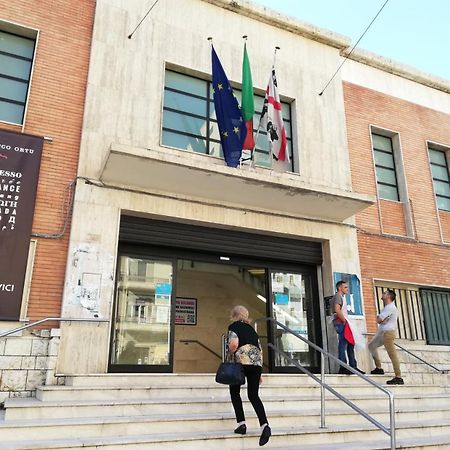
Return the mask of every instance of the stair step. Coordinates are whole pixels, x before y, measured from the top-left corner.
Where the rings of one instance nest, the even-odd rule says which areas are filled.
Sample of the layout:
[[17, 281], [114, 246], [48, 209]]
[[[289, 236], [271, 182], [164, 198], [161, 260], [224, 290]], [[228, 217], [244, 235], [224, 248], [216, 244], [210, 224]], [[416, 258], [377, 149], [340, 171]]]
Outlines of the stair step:
[[[228, 387], [216, 384], [214, 385], [201, 385], [180, 387], [160, 386], [116, 386], [97, 386], [93, 387], [81, 386], [47, 386], [37, 387], [36, 396], [41, 401], [64, 399], [98, 399], [127, 398], [131, 399], [156, 398], [175, 398], [188, 395], [215, 398], [228, 396]], [[320, 384], [305, 386], [280, 384], [271, 386], [263, 385], [260, 390], [262, 396], [285, 394], [288, 389], [291, 395], [320, 395]], [[441, 387], [436, 385], [407, 385], [401, 386], [402, 393], [415, 393], [419, 388], [423, 395], [441, 392]], [[344, 395], [354, 392], [355, 388], [353, 384], [343, 384], [331, 386]], [[374, 394], [381, 391], [374, 386], [366, 383], [358, 386], [358, 391], [365, 394], [370, 393]], [[383, 386], [389, 389], [396, 389], [400, 386]]]
[[[207, 445], [209, 449], [233, 450], [238, 449], [258, 448], [259, 431], [249, 431], [245, 436], [237, 436], [231, 432], [204, 431], [152, 434], [140, 434], [127, 436], [93, 437], [87, 437], [70, 439], [44, 440], [31, 440], [16, 442], [0, 442], [0, 449], [16, 450], [53, 449], [61, 448], [70, 449], [91, 449], [104, 447], [110, 449], [121, 449], [125, 448], [163, 450], [197, 450]], [[375, 442], [386, 442], [387, 449], [389, 440], [383, 432], [370, 426], [359, 425], [355, 426], [336, 426], [323, 429], [316, 427], [304, 427], [272, 429], [271, 447], [298, 449], [298, 443], [302, 443], [301, 447], [323, 445], [325, 441], [329, 447], [335, 449], [338, 444], [348, 444], [348, 442], [358, 442], [365, 445]], [[432, 438], [441, 437], [441, 443], [445, 443], [450, 433], [450, 420], [437, 422], [429, 421], [424, 422], [397, 424], [397, 434], [399, 442], [404, 439], [415, 440], [424, 439], [423, 425], [429, 430], [426, 437]]]
[[[23, 417], [27, 418], [26, 408], [43, 411], [47, 410], [56, 414], [73, 414], [97, 416], [104, 414], [101, 409], [107, 407], [111, 411], [116, 410], [114, 415], [128, 415], [145, 414], [149, 412], [153, 414], [163, 414], [167, 412], [168, 408], [179, 413], [206, 413], [229, 412], [231, 407], [229, 396], [225, 395], [219, 398], [202, 397], [190, 398], [185, 397], [166, 399], [137, 399], [69, 400], [41, 401], [37, 399], [6, 399], [6, 420]], [[403, 386], [394, 387], [396, 407], [405, 409], [412, 408], [444, 408], [450, 404], [450, 393], [443, 393], [429, 394], [423, 398], [420, 393], [410, 394], [402, 394]], [[266, 396], [262, 395], [267, 412], [283, 409], [294, 410], [301, 412], [320, 407], [320, 397], [316, 396]], [[347, 397], [363, 409], [387, 408], [387, 396], [382, 394], [372, 395], [364, 395], [355, 393]], [[327, 393], [326, 409], [343, 407], [342, 401]], [[251, 411], [251, 407], [244, 394], [243, 401], [246, 408]], [[69, 413], [64, 413], [69, 409]]]
[[[186, 431], [220, 430], [224, 432], [235, 429], [235, 418], [231, 411], [226, 413], [192, 414], [183, 414], [139, 415], [116, 417], [55, 418], [42, 420], [9, 420], [0, 424], [0, 432], [3, 440], [15, 440], [19, 431], [23, 439], [37, 439], [44, 434], [48, 438], [57, 439], [61, 437], [74, 438], [78, 436], [88, 437], [97, 435], [110, 436], [120, 434], [156, 433], [163, 428], [167, 432], [178, 432], [181, 428]], [[304, 426], [314, 427], [320, 425], [320, 410], [302, 412], [285, 410], [271, 412], [269, 416], [271, 424], [274, 428], [281, 428], [286, 427], [294, 429], [300, 423]], [[342, 409], [335, 410], [327, 410], [326, 424], [331, 427], [344, 425], [350, 422], [354, 425], [367, 423], [366, 418], [354, 414], [351, 409]], [[401, 422], [414, 423], [421, 420], [425, 412], [428, 421], [446, 420], [449, 416], [450, 410], [433, 410], [429, 409], [417, 411], [411, 410], [401, 412]], [[389, 413], [385, 410], [368, 411], [375, 419], [385, 424], [389, 424]], [[248, 427], [257, 430], [259, 427], [255, 415], [249, 412]]]
[[[397, 439], [396, 444], [396, 449], [431, 449], [450, 449], [450, 434], [448, 435], [442, 435], [407, 438]], [[355, 442], [334, 443], [332, 449], [335, 450], [390, 450], [390, 442], [388, 437], [373, 442], [363, 442], [359, 441]], [[302, 445], [300, 450], [330, 450], [330, 445], [328, 444], [306, 445]], [[299, 445], [291, 446], [276, 447], [270, 446], [271, 450], [299, 450]], [[260, 449], [260, 447], [256, 447], [248, 450], [253, 450]]]

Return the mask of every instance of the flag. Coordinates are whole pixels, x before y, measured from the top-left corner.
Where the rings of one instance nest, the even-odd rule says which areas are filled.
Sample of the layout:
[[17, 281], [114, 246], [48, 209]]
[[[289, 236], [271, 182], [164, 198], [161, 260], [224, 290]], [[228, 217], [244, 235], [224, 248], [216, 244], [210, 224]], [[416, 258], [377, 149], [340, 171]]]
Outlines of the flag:
[[246, 137], [246, 128], [238, 102], [235, 96], [218, 57], [212, 46], [212, 79], [213, 95], [216, 115], [224, 157], [227, 165], [231, 167], [237, 167], [242, 153], [243, 144]]
[[243, 149], [253, 150], [255, 143], [253, 135], [253, 117], [255, 109], [254, 107], [253, 86], [250, 65], [246, 48], [246, 44], [244, 44], [244, 50], [242, 70], [242, 113], [245, 123], [247, 131], [246, 138], [243, 145]]
[[276, 78], [275, 67], [272, 67], [272, 71], [266, 91], [262, 113], [261, 114], [260, 125], [267, 132], [267, 136], [273, 157], [277, 160], [284, 161], [289, 161], [289, 155], [287, 151], [287, 143], [286, 132], [282, 116], [281, 105], [277, 89], [277, 82]]

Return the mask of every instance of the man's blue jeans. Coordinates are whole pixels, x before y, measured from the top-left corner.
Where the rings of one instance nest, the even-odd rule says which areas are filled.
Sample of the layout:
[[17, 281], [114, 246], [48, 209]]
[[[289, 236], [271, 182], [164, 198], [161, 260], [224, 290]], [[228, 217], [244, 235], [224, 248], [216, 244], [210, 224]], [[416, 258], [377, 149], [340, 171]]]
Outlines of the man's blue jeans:
[[356, 368], [357, 366], [356, 360], [354, 354], [354, 345], [348, 343], [344, 336], [344, 324], [340, 323], [335, 323], [335, 328], [338, 335], [338, 357], [342, 362], [347, 363], [347, 359], [346, 354], [348, 355], [348, 363], [351, 367]]

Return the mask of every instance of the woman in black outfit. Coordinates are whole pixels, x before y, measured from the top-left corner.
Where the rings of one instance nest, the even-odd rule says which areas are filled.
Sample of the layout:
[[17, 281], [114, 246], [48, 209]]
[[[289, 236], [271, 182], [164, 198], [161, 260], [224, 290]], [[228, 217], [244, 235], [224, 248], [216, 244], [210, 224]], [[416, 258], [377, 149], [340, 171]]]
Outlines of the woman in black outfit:
[[[261, 428], [261, 434], [258, 445], [263, 446], [268, 442], [271, 435], [271, 430], [268, 423], [264, 407], [258, 393], [261, 380], [262, 368], [262, 353], [257, 333], [249, 323], [249, 312], [245, 307], [240, 305], [234, 307], [231, 312], [231, 319], [233, 322], [228, 328], [228, 340], [229, 356], [235, 355], [236, 362], [240, 362], [243, 366], [247, 382], [247, 389], [248, 397], [258, 417]], [[238, 425], [234, 432], [238, 434], [246, 434], [247, 428], [245, 422], [245, 417], [240, 392], [240, 385], [235, 386], [230, 386], [230, 394]]]

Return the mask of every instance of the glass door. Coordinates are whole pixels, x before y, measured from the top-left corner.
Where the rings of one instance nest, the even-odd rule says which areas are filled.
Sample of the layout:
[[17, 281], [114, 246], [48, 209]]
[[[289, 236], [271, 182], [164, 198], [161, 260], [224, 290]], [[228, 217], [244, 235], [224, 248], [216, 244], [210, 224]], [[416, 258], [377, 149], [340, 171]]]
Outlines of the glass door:
[[[280, 271], [270, 271], [272, 311], [274, 319], [309, 340], [320, 346], [320, 313], [318, 305], [317, 284], [317, 275], [313, 270], [295, 273]], [[301, 365], [315, 371], [319, 366], [319, 359], [316, 351], [312, 350], [306, 343], [283, 329], [280, 325], [275, 325], [272, 333], [275, 346]], [[275, 351], [274, 358], [274, 370], [284, 371], [290, 367], [295, 370], [295, 366], [285, 357]]]
[[118, 261], [118, 271], [116, 287], [113, 325], [109, 370], [113, 372], [159, 372], [172, 370], [173, 327], [171, 319], [172, 313], [173, 261], [131, 257], [122, 255]]

